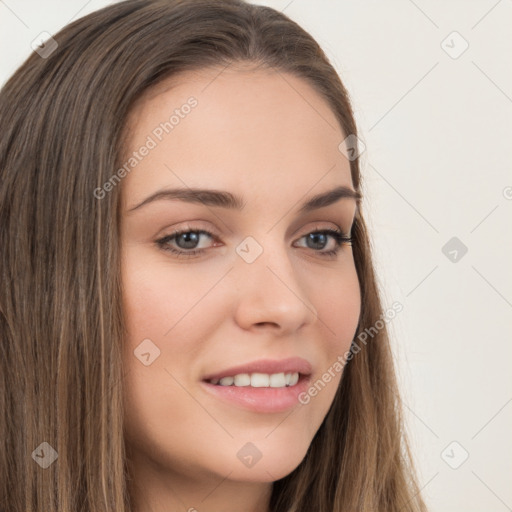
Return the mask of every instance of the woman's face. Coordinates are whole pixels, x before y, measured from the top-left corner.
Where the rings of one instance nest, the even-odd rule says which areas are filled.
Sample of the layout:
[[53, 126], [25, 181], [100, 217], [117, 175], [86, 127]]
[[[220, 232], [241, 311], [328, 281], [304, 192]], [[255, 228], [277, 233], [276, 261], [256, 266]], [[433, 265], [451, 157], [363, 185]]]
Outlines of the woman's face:
[[[159, 85], [136, 104], [130, 115], [126, 175], [121, 181], [122, 193], [122, 270], [123, 298], [127, 333], [125, 357], [126, 441], [137, 464], [176, 479], [201, 479], [270, 482], [286, 476], [300, 464], [331, 405], [341, 377], [338, 361], [351, 345], [360, 313], [360, 292], [351, 245], [342, 241], [336, 254], [327, 254], [338, 246], [333, 234], [310, 235], [313, 231], [334, 230], [349, 234], [357, 204], [351, 196], [301, 209], [312, 197], [342, 187], [353, 190], [349, 162], [338, 148], [345, 137], [327, 103], [304, 81], [289, 74], [232, 67], [184, 73], [176, 80]], [[239, 209], [211, 194], [192, 195], [192, 188], [219, 191], [239, 198], [244, 206]], [[220, 374], [238, 378], [231, 387], [206, 383], [203, 379]], [[161, 195], [148, 201], [155, 193], [172, 189], [181, 189], [183, 198]], [[264, 361], [276, 364], [230, 369]], [[189, 233], [172, 237], [174, 231]], [[301, 373], [294, 386], [295, 372]]]

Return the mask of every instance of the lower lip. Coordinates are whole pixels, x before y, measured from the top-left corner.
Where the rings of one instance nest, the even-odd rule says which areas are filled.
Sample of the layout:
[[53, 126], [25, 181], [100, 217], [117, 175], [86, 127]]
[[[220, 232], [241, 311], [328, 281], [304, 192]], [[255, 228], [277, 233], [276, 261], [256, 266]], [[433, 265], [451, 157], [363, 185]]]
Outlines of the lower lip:
[[307, 390], [311, 376], [305, 376], [301, 375], [296, 385], [280, 388], [262, 387], [264, 388], [255, 388], [248, 386], [236, 387], [238, 386], [225, 386], [215, 385], [203, 380], [201, 383], [208, 392], [223, 400], [251, 411], [262, 413], [272, 413], [285, 411], [295, 406], [299, 403], [299, 395]]

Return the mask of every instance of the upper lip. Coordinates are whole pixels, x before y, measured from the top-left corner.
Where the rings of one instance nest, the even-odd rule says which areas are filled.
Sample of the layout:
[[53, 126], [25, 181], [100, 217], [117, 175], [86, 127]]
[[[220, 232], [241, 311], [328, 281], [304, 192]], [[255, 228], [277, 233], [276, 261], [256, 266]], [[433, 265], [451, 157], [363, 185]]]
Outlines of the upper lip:
[[234, 376], [238, 374], [264, 373], [268, 374], [285, 373], [299, 373], [304, 375], [308, 375], [312, 373], [312, 365], [305, 359], [298, 357], [293, 357], [279, 360], [264, 359], [258, 360], [245, 364], [225, 369], [221, 371], [207, 375], [202, 380], [220, 379], [229, 376]]

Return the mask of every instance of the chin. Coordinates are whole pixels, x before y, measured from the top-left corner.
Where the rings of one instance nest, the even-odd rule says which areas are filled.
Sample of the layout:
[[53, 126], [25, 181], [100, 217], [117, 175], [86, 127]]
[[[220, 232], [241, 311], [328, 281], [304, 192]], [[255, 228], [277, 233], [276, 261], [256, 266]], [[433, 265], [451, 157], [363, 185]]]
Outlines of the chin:
[[274, 465], [270, 464], [270, 465], [258, 467], [258, 465], [252, 468], [242, 469], [238, 469], [230, 474], [229, 479], [233, 481], [261, 483], [270, 483], [281, 479], [289, 475], [297, 468], [300, 463], [294, 464], [289, 464], [285, 461]]
[[271, 482], [276, 481], [285, 477], [291, 473], [300, 465], [306, 454], [308, 446], [305, 446], [303, 450], [299, 450], [296, 444], [292, 450], [291, 446], [282, 444], [274, 449], [270, 446], [265, 450], [261, 449], [261, 458], [257, 459], [255, 457], [254, 462], [249, 461], [245, 463], [243, 462], [245, 453], [250, 453], [254, 449], [248, 444], [243, 452], [241, 448], [235, 464], [226, 462], [226, 466], [221, 467], [221, 473], [225, 474], [226, 467], [232, 466], [233, 471], [229, 477], [231, 480], [249, 482]]

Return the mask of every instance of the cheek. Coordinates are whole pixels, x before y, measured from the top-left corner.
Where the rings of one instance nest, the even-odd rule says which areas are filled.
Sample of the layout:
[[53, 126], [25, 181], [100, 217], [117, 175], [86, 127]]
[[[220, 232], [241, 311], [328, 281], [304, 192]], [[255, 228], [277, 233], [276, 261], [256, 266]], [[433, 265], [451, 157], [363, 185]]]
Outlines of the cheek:
[[121, 275], [123, 286], [123, 307], [126, 336], [124, 343], [124, 361], [126, 369], [131, 372], [132, 387], [130, 395], [139, 397], [141, 405], [146, 399], [144, 395], [151, 397], [150, 403], [169, 403], [172, 397], [180, 396], [184, 393], [177, 382], [185, 382], [198, 372], [198, 365], [208, 346], [217, 325], [225, 321], [226, 313], [225, 303], [219, 299], [218, 291], [211, 288], [225, 271], [187, 264], [166, 262], [162, 257], [142, 248], [128, 247], [124, 255]]
[[305, 395], [301, 396], [301, 403], [310, 411], [316, 411], [313, 415], [317, 420], [316, 429], [320, 425], [332, 404], [342, 376], [347, 353], [355, 336], [361, 310], [361, 299], [360, 288], [355, 266], [347, 266], [334, 276], [323, 282], [323, 286], [310, 284], [310, 296], [318, 314], [318, 321], [316, 326], [320, 333], [321, 344], [320, 349], [322, 362]]
[[175, 334], [186, 324], [190, 324], [190, 320], [199, 309], [203, 315], [208, 311], [200, 307], [199, 301], [207, 293], [211, 280], [211, 276], [195, 273], [189, 269], [185, 269], [185, 264], [166, 265], [161, 258], [156, 258], [146, 251], [134, 249], [128, 251], [124, 261], [122, 273], [123, 291], [123, 302], [125, 314], [125, 320], [130, 340], [134, 343], [137, 339], [152, 338], [167, 341], [172, 338], [177, 339]]
[[318, 327], [325, 333], [322, 337], [326, 344], [326, 354], [348, 349], [356, 331], [361, 309], [361, 300], [360, 287], [355, 265], [351, 264], [345, 267], [338, 273], [324, 280], [319, 284], [311, 284], [311, 299], [317, 310], [319, 320]]
[[[210, 280], [197, 279], [193, 272], [182, 270], [179, 265], [169, 266], [153, 260], [150, 253], [133, 248], [126, 251], [121, 274], [123, 286], [123, 306], [127, 337], [124, 341], [124, 364], [127, 376], [124, 381], [123, 389], [125, 404], [125, 435], [131, 445], [166, 465], [186, 457], [193, 441], [183, 434], [183, 425], [190, 419], [191, 424], [198, 421], [201, 411], [189, 394], [188, 374], [193, 368], [198, 355], [204, 350], [203, 341], [208, 339], [199, 329], [205, 329], [208, 324], [207, 311], [198, 300], [208, 291]], [[177, 416], [182, 420], [176, 421]]]

